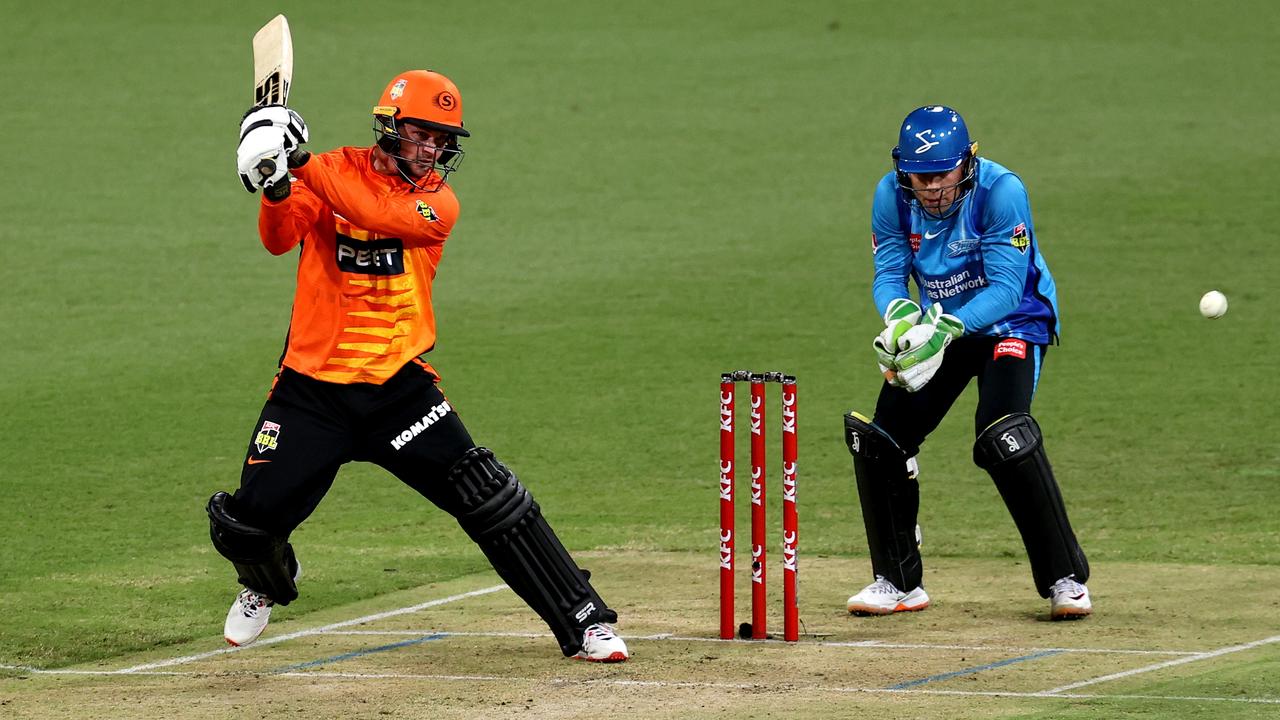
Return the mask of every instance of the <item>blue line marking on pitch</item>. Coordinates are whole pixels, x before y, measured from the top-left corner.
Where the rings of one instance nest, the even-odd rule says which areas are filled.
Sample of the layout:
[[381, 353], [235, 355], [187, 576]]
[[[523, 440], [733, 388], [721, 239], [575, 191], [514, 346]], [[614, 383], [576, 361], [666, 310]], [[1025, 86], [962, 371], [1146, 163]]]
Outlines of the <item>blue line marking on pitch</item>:
[[907, 681], [887, 687], [889, 689], [903, 689], [927, 683], [945, 680], [960, 676], [968, 675], [995, 668], [1021, 662], [1059, 654], [1063, 650], [1049, 650], [1028, 655], [999, 661], [989, 664], [941, 674], [915, 680]]
[[401, 648], [448, 637], [450, 633], [437, 633], [413, 639], [366, 649], [345, 653], [321, 659], [283, 667], [272, 671], [274, 673], [282, 673], [315, 667], [375, 653]]

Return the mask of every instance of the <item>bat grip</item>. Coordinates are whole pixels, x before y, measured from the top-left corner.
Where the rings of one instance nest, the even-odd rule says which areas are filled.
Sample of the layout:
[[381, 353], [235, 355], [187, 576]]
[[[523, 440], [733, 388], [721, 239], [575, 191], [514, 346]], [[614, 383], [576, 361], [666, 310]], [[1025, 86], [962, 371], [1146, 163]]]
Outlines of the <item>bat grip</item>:
[[268, 178], [275, 174], [277, 167], [275, 161], [272, 159], [267, 158], [262, 160], [257, 166], [257, 170], [264, 179]]

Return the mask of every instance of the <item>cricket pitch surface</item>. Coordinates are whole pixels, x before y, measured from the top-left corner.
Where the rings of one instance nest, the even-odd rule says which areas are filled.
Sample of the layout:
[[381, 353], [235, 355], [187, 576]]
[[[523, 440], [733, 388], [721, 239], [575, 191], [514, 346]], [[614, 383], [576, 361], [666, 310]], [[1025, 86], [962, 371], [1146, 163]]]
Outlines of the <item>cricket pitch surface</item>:
[[[1280, 568], [1100, 563], [1089, 583], [1096, 615], [1074, 622], [1048, 622], [1048, 603], [1034, 593], [1025, 563], [1011, 560], [930, 560], [925, 575], [933, 606], [923, 612], [873, 618], [850, 617], [844, 599], [870, 580], [867, 560], [800, 558], [801, 642], [718, 640], [717, 554], [598, 552], [579, 555], [602, 595], [621, 615], [617, 629], [631, 647], [631, 661], [609, 665], [563, 659], [546, 627], [490, 572], [308, 614], [305, 598], [277, 611], [257, 644], [231, 649], [220, 638], [224, 608], [210, 609], [207, 639], [89, 665], [54, 670], [0, 666], [0, 716], [8, 718], [445, 717], [826, 718], [862, 715], [947, 718], [1036, 717], [1280, 717], [1280, 599]], [[782, 635], [780, 569], [771, 567], [770, 633]], [[747, 578], [741, 577], [737, 602], [739, 623], [750, 618]]]

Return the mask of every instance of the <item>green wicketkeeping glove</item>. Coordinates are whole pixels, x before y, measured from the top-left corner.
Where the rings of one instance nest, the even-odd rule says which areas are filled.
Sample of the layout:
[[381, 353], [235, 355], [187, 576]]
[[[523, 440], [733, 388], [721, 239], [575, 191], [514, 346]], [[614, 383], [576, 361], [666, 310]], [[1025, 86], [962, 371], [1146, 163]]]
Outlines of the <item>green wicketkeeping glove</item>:
[[888, 382], [897, 385], [896, 374], [898, 369], [895, 359], [900, 349], [899, 344], [900, 338], [921, 318], [921, 310], [918, 304], [909, 299], [894, 299], [889, 304], [884, 317], [886, 327], [873, 341], [873, 347], [876, 353], [879, 367]]
[[965, 333], [964, 323], [954, 316], [944, 313], [939, 303], [930, 306], [921, 322], [908, 330], [898, 338], [898, 346], [902, 350], [893, 358], [898, 370], [896, 380], [909, 391], [914, 392], [925, 386], [940, 367], [945, 349], [950, 342]]
[[919, 321], [922, 313], [921, 307], [912, 300], [905, 298], [899, 298], [891, 301], [888, 305], [883, 320], [887, 327], [898, 321], [904, 320], [913, 325]]

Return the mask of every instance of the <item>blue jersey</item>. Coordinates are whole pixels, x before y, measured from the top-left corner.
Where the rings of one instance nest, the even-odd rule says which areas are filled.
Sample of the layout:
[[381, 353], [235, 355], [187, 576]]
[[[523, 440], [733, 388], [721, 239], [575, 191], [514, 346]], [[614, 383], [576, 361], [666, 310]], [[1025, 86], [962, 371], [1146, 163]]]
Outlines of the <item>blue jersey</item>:
[[882, 317], [892, 299], [911, 297], [907, 282], [908, 276], [914, 278], [923, 308], [939, 302], [945, 311], [963, 321], [967, 334], [1020, 338], [1032, 343], [1045, 344], [1056, 341], [1059, 329], [1056, 286], [1037, 245], [1026, 189], [1016, 174], [992, 161], [978, 157], [973, 190], [962, 200], [960, 208], [946, 219], [935, 219], [904, 199], [894, 171], [887, 174], [876, 187], [872, 217], [874, 265], [873, 299]]

